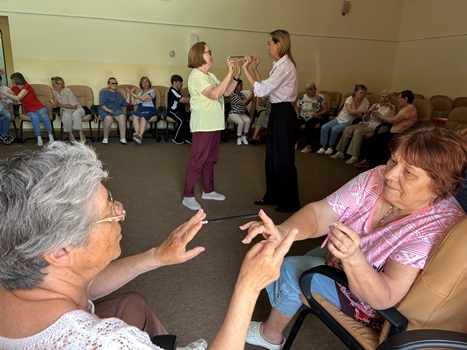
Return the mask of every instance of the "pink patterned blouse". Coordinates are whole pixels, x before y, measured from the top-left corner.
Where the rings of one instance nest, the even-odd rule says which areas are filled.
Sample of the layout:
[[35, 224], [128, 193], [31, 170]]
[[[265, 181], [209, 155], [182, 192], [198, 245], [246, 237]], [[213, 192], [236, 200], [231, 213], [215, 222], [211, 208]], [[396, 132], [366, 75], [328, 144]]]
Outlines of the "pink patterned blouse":
[[[345, 223], [359, 234], [361, 238], [360, 248], [369, 263], [378, 271], [384, 271], [388, 258], [405, 265], [423, 269], [429, 254], [431, 250], [449, 229], [465, 215], [456, 200], [451, 196], [397, 221], [391, 222], [386, 225], [375, 230], [371, 228], [372, 217], [377, 204], [381, 199], [384, 183], [384, 176], [385, 166], [380, 166], [359, 175], [327, 197], [328, 203], [337, 214], [342, 214], [346, 207], [350, 207]], [[363, 301], [359, 299], [344, 287], [338, 286], [338, 292], [341, 291], [340, 300], [349, 305], [342, 305], [343, 312], [363, 323], [375, 328], [380, 328], [383, 322], [381, 318], [373, 308]], [[342, 269], [341, 262], [328, 252], [325, 258], [326, 264]], [[348, 310], [352, 310], [351, 316]]]

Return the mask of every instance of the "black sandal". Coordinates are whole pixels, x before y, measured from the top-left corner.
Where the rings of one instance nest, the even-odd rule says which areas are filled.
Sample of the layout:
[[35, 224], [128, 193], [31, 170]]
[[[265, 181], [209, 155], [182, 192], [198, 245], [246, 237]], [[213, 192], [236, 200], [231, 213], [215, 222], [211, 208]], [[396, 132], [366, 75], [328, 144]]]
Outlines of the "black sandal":
[[264, 205], [276, 205], [276, 203], [274, 203], [261, 199], [259, 200], [254, 201], [254, 204], [257, 205], [261, 206]]

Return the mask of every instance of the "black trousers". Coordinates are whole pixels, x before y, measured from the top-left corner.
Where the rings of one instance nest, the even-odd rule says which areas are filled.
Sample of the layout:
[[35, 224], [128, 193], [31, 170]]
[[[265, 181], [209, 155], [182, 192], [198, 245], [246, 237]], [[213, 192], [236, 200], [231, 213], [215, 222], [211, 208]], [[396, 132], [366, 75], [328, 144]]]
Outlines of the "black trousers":
[[299, 210], [300, 206], [299, 199], [297, 171], [295, 165], [295, 153], [294, 146], [297, 139], [298, 121], [295, 110], [290, 102], [284, 102], [271, 104], [271, 113], [270, 113], [266, 139], [266, 159], [265, 163], [266, 183], [266, 192], [263, 198], [264, 202], [277, 203], [279, 209]]
[[360, 154], [360, 159], [367, 159], [369, 163], [372, 168], [377, 166], [382, 165], [387, 163], [391, 156], [389, 145], [390, 141], [394, 134], [387, 132], [386, 133], [378, 134], [374, 135], [371, 139], [365, 140], [362, 144], [362, 150]]

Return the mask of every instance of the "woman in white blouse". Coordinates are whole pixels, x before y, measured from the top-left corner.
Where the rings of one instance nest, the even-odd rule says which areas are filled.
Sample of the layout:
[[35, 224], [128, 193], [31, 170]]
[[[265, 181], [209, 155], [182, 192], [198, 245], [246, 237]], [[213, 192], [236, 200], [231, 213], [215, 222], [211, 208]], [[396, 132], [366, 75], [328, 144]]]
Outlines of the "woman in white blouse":
[[76, 97], [70, 89], [65, 87], [65, 81], [59, 76], [51, 78], [55, 101], [51, 101], [53, 108], [61, 107], [61, 117], [64, 129], [64, 131], [68, 133], [70, 142], [74, 143], [76, 140], [72, 130], [78, 130], [81, 144], [86, 142], [86, 141], [82, 126], [82, 117], [86, 114]]
[[[297, 171], [295, 165], [295, 155], [294, 148], [297, 137], [297, 118], [293, 104], [297, 95], [297, 73], [296, 66], [291, 53], [291, 40], [288, 32], [284, 30], [275, 30], [269, 34], [267, 45], [268, 54], [274, 61], [269, 78], [263, 80], [257, 68], [261, 60], [257, 55], [245, 56], [245, 61], [243, 69], [248, 80], [253, 87], [255, 96], [261, 97], [269, 96], [271, 103], [271, 112], [269, 120], [266, 143], [266, 191], [263, 198], [254, 202], [258, 205], [277, 205], [276, 211], [283, 212], [292, 212], [300, 209], [298, 189]], [[253, 76], [247, 68], [253, 62]]]

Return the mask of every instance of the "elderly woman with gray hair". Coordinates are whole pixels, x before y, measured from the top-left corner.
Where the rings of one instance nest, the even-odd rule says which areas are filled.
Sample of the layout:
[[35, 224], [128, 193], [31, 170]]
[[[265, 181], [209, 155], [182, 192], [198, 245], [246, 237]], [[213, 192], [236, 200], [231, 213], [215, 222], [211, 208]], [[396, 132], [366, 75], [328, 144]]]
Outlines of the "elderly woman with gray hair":
[[380, 94], [380, 102], [373, 104], [369, 110], [364, 114], [360, 123], [351, 125], [344, 129], [342, 137], [336, 147], [338, 152], [330, 157], [334, 159], [341, 159], [345, 158], [345, 150], [347, 145], [349, 144], [349, 146], [346, 153], [350, 155], [350, 159], [346, 161], [346, 164], [354, 164], [358, 162], [362, 140], [367, 133], [372, 133], [382, 122], [381, 118], [385, 117], [390, 118], [394, 117], [396, 111], [394, 105], [392, 105], [390, 99], [392, 95], [392, 92], [388, 90], [383, 90]]
[[[94, 151], [85, 145], [55, 142], [31, 154], [18, 154], [0, 162], [0, 219], [2, 223], [0, 230], [0, 349], [160, 349], [149, 336], [168, 333], [139, 294], [131, 293], [94, 305], [93, 300], [109, 294], [141, 274], [163, 266], [181, 263], [194, 258], [206, 249], [200, 246], [190, 249], [186, 247], [203, 225], [206, 214], [201, 209], [187, 222], [175, 229], [163, 243], [142, 253], [115, 260], [121, 254], [120, 241], [123, 237], [120, 222], [124, 221], [126, 214], [122, 204], [116, 200], [102, 182], [108, 177]], [[225, 320], [210, 349], [243, 349], [250, 317], [261, 289], [278, 277], [281, 263], [297, 234], [292, 233], [283, 245], [277, 248], [271, 243], [255, 245], [245, 257]], [[207, 343], [202, 339], [182, 349], [199, 350], [206, 349]]]
[[296, 109], [297, 116], [299, 119], [299, 127], [305, 123], [307, 146], [300, 151], [303, 153], [310, 153], [312, 150], [313, 137], [319, 136], [319, 130], [321, 126], [328, 121], [327, 115], [328, 113], [328, 106], [325, 97], [321, 94], [316, 92], [317, 88], [315, 83], [312, 82], [305, 85], [305, 94], [298, 99]]
[[78, 130], [80, 142], [85, 144], [86, 140], [82, 126], [82, 117], [86, 114], [76, 97], [70, 89], [66, 87], [63, 78], [57, 76], [51, 78], [53, 93], [55, 100], [51, 102], [53, 108], [61, 108], [62, 116], [62, 122], [64, 127], [64, 131], [69, 134], [70, 143], [75, 143], [76, 140], [72, 130]]

